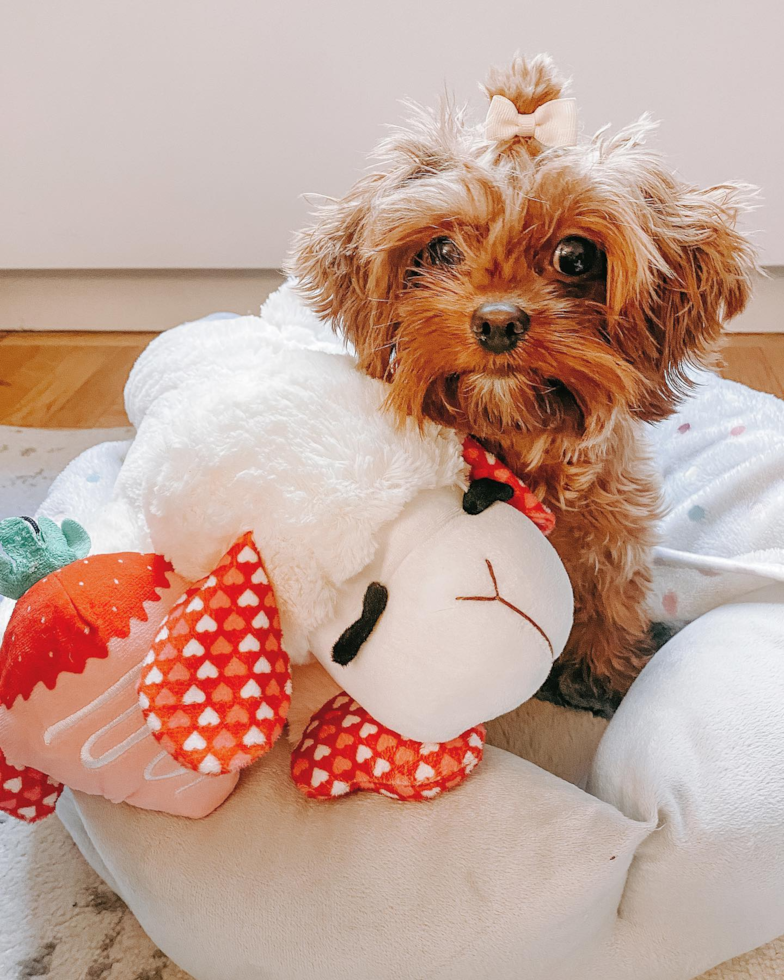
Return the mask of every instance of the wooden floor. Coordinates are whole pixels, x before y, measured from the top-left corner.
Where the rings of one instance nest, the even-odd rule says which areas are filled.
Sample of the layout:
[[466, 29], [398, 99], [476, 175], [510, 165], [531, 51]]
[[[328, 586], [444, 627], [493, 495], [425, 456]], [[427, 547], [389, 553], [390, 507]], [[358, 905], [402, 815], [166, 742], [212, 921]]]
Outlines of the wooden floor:
[[[113, 427], [127, 424], [122, 401], [123, 386], [134, 360], [155, 334], [133, 333], [59, 333], [10, 333], [0, 336], [0, 424], [57, 428]], [[728, 334], [724, 352], [725, 376], [784, 399], [784, 334]]]

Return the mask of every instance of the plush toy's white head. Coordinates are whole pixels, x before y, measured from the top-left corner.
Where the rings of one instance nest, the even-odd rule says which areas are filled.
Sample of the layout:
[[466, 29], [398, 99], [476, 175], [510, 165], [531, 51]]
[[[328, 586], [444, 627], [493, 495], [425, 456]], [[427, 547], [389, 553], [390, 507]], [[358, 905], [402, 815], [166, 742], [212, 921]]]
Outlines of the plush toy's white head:
[[564, 567], [541, 531], [525, 516], [501, 501], [474, 517], [463, 512], [459, 490], [439, 489], [421, 492], [385, 530], [374, 562], [342, 589], [335, 616], [311, 637], [311, 649], [335, 681], [384, 725], [411, 739], [438, 742], [449, 740], [473, 726], [512, 709], [536, 693], [563, 648], [572, 625], [572, 591]]

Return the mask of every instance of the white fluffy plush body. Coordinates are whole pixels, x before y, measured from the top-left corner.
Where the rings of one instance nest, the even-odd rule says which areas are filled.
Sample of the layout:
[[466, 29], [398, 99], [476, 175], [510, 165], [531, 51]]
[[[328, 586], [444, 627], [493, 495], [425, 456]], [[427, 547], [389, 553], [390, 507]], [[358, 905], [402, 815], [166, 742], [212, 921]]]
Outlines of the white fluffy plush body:
[[117, 482], [114, 498], [93, 533], [97, 549], [142, 548], [164, 554], [184, 577], [194, 580], [208, 574], [235, 539], [252, 530], [275, 586], [289, 653], [295, 663], [308, 660], [307, 635], [331, 616], [338, 588], [368, 565], [375, 554], [377, 533], [421, 490], [464, 485], [466, 471], [456, 434], [431, 425], [423, 437], [413, 425], [399, 429], [382, 409], [383, 385], [360, 374], [349, 356], [321, 349], [311, 336], [286, 335], [264, 319], [249, 317], [235, 321], [187, 325], [156, 340], [136, 365], [127, 387], [127, 410], [138, 431]]

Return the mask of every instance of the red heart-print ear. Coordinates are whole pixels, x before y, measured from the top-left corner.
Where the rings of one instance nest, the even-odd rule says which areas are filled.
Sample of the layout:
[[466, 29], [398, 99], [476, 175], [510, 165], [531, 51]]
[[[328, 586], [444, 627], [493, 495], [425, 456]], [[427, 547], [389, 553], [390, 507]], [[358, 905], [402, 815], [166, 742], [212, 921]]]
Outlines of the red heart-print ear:
[[139, 700], [150, 730], [163, 747], [184, 766], [209, 775], [237, 771], [271, 749], [280, 734], [288, 712], [291, 693], [290, 663], [282, 645], [280, 620], [274, 593], [250, 532], [239, 539], [209, 576], [194, 584], [170, 610], [144, 663], [139, 688]]
[[470, 467], [470, 480], [488, 479], [511, 486], [513, 494], [508, 503], [525, 515], [547, 536], [551, 533], [555, 525], [555, 516], [509, 468], [505, 466], [490, 453], [483, 448], [474, 438], [469, 436], [463, 441], [463, 458]]
[[372, 791], [399, 800], [423, 800], [432, 799], [463, 782], [482, 758], [485, 735], [484, 726], [477, 726], [446, 743], [423, 743], [404, 738], [379, 723], [345, 693], [341, 692], [314, 714], [291, 758], [292, 776], [299, 790], [310, 799], [325, 799], [339, 797], [358, 790]]
[[36, 822], [52, 814], [55, 810], [56, 803], [64, 787], [55, 780], [35, 769], [27, 767], [18, 767], [10, 765], [0, 750], [0, 810], [26, 822]]

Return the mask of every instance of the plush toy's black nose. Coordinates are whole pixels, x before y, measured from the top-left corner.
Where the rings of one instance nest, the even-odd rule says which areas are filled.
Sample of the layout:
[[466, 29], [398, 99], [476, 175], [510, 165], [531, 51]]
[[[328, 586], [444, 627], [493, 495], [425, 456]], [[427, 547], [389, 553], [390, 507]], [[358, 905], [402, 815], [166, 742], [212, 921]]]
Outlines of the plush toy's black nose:
[[471, 325], [472, 331], [482, 347], [490, 352], [498, 354], [506, 353], [514, 349], [529, 329], [530, 319], [527, 313], [518, 306], [509, 302], [487, 302], [479, 306], [472, 315]]

